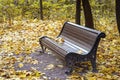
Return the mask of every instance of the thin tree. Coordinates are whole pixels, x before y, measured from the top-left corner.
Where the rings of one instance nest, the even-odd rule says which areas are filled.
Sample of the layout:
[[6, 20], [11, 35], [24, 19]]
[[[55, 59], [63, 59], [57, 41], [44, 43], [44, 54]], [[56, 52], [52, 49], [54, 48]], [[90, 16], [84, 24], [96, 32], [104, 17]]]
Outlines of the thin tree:
[[27, 0], [25, 0], [25, 5], [28, 6], [29, 5], [29, 1]]
[[120, 0], [116, 0], [116, 18], [118, 29], [120, 35]]
[[76, 24], [79, 24], [80, 26], [81, 20], [80, 22], [81, 14], [81, 0], [76, 0], [76, 16], [75, 20]]
[[14, 0], [14, 3], [17, 7], [18, 4], [18, 0]]
[[43, 20], [43, 11], [42, 0], [39, 0], [40, 10], [40, 19]]
[[94, 28], [93, 17], [92, 15], [91, 8], [89, 1], [90, 0], [82, 0], [83, 7], [85, 19], [85, 26], [91, 28], [95, 29]]

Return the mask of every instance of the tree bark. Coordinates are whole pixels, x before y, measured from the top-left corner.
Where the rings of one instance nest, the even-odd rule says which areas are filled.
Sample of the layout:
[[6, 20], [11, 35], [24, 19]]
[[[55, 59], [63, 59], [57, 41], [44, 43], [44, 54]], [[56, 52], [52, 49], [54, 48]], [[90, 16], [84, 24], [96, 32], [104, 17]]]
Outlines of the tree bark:
[[75, 17], [75, 23], [80, 25], [81, 21], [80, 23], [81, 15], [81, 0], [76, 0], [76, 17], [75, 15], [76, 19]]
[[40, 19], [43, 20], [43, 11], [42, 0], [40, 0], [39, 5], [40, 3]]
[[17, 6], [19, 1], [20, 0], [14, 0], [14, 4]]
[[91, 28], [95, 29], [94, 28], [93, 17], [92, 15], [91, 8], [90, 4], [88, 0], [82, 0], [84, 13], [85, 19], [85, 26]]
[[29, 3], [28, 0], [25, 0], [25, 5], [27, 5], [28, 7]]
[[116, 17], [117, 25], [119, 33], [120, 35], [120, 0], [116, 0]]

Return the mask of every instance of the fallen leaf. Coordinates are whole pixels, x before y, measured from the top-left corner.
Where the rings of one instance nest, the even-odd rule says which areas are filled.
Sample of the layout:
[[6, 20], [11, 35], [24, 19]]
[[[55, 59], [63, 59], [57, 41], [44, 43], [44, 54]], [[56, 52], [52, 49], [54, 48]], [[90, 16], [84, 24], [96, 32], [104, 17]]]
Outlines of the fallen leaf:
[[46, 66], [47, 67], [43, 69], [45, 70], [49, 70], [54, 68], [55, 66], [52, 64], [50, 64]]
[[20, 68], [21, 68], [25, 65], [23, 63], [19, 63], [18, 66]]
[[83, 52], [84, 51], [80, 50], [76, 52], [79, 54], [82, 54]]
[[60, 68], [63, 68], [63, 65], [56, 65]]

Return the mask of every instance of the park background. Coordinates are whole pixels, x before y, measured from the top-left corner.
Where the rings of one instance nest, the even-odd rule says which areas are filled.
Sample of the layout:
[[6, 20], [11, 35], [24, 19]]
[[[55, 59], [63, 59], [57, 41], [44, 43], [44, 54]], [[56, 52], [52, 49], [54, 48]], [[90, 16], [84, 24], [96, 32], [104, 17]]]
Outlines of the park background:
[[[0, 66], [0, 79], [2, 80], [6, 79], [7, 80], [11, 79], [26, 80], [26, 79], [30, 80], [35, 79], [39, 80], [43, 74], [39, 71], [35, 69], [32, 69], [32, 71], [15, 71], [14, 66], [15, 62], [19, 62], [18, 67], [20, 68], [24, 67], [24, 62], [23, 64], [24, 57], [20, 57], [18, 58], [13, 55], [26, 54], [30, 54], [38, 50], [40, 50], [38, 39], [42, 36], [46, 35], [50, 37], [55, 38], [59, 33], [61, 29], [64, 22], [68, 21], [72, 22], [76, 22], [77, 18], [76, 17], [76, 8], [77, 2], [81, 1], [80, 7], [80, 25], [85, 26], [85, 20], [84, 11], [82, 3], [84, 1], [89, 1], [91, 9], [94, 25], [94, 29], [104, 32], [105, 32], [106, 36], [106, 38], [102, 40], [99, 46], [97, 54], [97, 64], [99, 72], [97, 73], [93, 73], [90, 71], [83, 75], [80, 75], [76, 73], [74, 73], [70, 76], [68, 76], [68, 79], [73, 80], [119, 80], [120, 78], [120, 39], [119, 34], [120, 30], [119, 17], [120, 19], [119, 10], [119, 0], [68, 0], [0, 0]], [[35, 64], [39, 64], [37, 60], [33, 60], [34, 65]], [[48, 66], [49, 68], [53, 68], [53, 66]]]

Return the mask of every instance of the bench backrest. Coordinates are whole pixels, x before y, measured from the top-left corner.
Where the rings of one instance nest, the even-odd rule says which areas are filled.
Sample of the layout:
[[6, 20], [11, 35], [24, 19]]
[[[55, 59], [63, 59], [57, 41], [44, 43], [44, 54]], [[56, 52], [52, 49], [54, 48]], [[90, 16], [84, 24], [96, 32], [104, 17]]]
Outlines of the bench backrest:
[[70, 42], [74, 43], [74, 44], [83, 48], [89, 52], [96, 46], [98, 46], [99, 41], [101, 37], [105, 37], [105, 34], [99, 31], [95, 30], [85, 27], [72, 23], [68, 22], [66, 22], [63, 27], [59, 36], [62, 37]]

